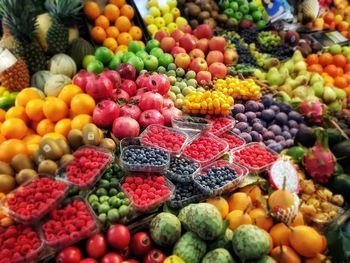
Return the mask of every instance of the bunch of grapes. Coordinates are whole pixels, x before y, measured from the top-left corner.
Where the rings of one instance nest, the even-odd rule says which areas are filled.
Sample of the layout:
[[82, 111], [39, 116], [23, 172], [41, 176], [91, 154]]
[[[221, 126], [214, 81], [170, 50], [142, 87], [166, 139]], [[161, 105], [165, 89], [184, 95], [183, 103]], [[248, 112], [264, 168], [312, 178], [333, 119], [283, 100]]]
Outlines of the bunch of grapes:
[[274, 49], [270, 52], [271, 55], [282, 61], [288, 59], [293, 56], [294, 52], [293, 48], [287, 44], [283, 44], [278, 47]]
[[277, 35], [270, 31], [263, 31], [258, 34], [258, 42], [263, 51], [270, 51], [279, 46], [281, 42], [281, 37]]
[[258, 31], [254, 28], [251, 28], [244, 30], [240, 32], [240, 35], [242, 39], [244, 39], [245, 42], [249, 44], [253, 43], [257, 43], [258, 37], [259, 36]]
[[240, 42], [241, 41], [237, 38], [234, 38], [230, 41], [235, 44], [236, 51], [239, 55], [239, 58], [238, 63], [241, 64], [246, 64], [255, 67], [257, 66], [257, 62], [256, 61], [249, 50], [247, 46]]

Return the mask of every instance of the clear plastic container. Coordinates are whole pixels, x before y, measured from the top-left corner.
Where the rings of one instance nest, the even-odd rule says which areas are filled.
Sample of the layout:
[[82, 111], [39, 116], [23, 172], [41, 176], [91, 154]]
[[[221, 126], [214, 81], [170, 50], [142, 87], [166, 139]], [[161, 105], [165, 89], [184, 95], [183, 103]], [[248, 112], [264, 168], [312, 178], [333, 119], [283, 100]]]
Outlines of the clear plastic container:
[[[5, 212], [19, 222], [26, 225], [31, 224], [35, 224], [39, 221], [49, 212], [53, 209], [67, 196], [69, 188], [65, 182], [61, 180], [57, 180], [42, 175], [40, 178], [36, 177], [15, 189], [15, 190], [2, 199], [0, 203]], [[42, 189], [45, 194], [50, 191], [50, 196], [43, 198], [43, 193], [38, 191], [37, 185], [41, 183], [46, 183], [45, 189]], [[25, 190], [28, 193], [24, 196], [21, 196]]]
[[[186, 183], [187, 182], [193, 181], [193, 179], [194, 175], [198, 173], [200, 169], [200, 164], [194, 160], [190, 158], [172, 156], [170, 160], [170, 164], [168, 169], [165, 173], [167, 178], [174, 182]], [[174, 160], [175, 159], [184, 159], [198, 168], [192, 173], [187, 175], [176, 172], [172, 169], [172, 163]]]
[[[220, 158], [228, 149], [228, 143], [225, 141], [210, 133], [205, 133], [207, 134], [201, 134], [196, 136], [184, 149], [182, 156], [194, 159], [196, 161], [203, 167], [207, 165]], [[209, 154], [205, 153], [205, 158], [196, 157], [194, 153], [193, 155], [193, 143], [196, 142], [200, 141], [204, 139], [212, 141], [216, 145], [218, 145], [221, 149], [216, 153]], [[206, 146], [205, 146], [200, 149], [196, 149], [196, 151], [199, 155], [208, 149], [207, 148]], [[192, 151], [192, 152], [187, 152], [189, 151], [187, 150]]]
[[[163, 177], [164, 181], [163, 185], [169, 190], [167, 194], [164, 194], [158, 198], [155, 198], [151, 200], [144, 204], [140, 204], [138, 200], [134, 199], [133, 196], [137, 196], [141, 198], [142, 198], [142, 194], [140, 194], [136, 193], [136, 189], [140, 189], [142, 193], [142, 191], [141, 186], [143, 187], [143, 185], [136, 185], [136, 188], [134, 189], [135, 195], [127, 190], [125, 186], [128, 177], [123, 178], [121, 182], [121, 188], [123, 191], [129, 198], [133, 203], [135, 210], [141, 213], [147, 213], [152, 211], [159, 207], [164, 203], [170, 200], [173, 196], [173, 194], [175, 190], [175, 186], [166, 178], [162, 176], [156, 175], [145, 175], [141, 176], [137, 176], [137, 177], [132, 176], [135, 181], [138, 178], [145, 179], [149, 179], [153, 181], [157, 179], [154, 178]], [[156, 189], [158, 193], [161, 190], [157, 189]], [[146, 189], [148, 190], [144, 189], [146, 191], [152, 191], [148, 189]]]
[[238, 149], [246, 144], [245, 140], [233, 132], [231, 131], [226, 131], [226, 132], [220, 135], [219, 138], [226, 141], [228, 143], [230, 152], [232, 150]]
[[[278, 156], [278, 154], [273, 151], [265, 146], [265, 145], [261, 143], [254, 142], [245, 145], [242, 147], [235, 150], [231, 151], [231, 155], [234, 162], [242, 165], [246, 167], [253, 173], [260, 173], [267, 170], [273, 163], [273, 162], [277, 160]], [[250, 147], [256, 147], [256, 146], [260, 147], [260, 148], [273, 156], [273, 160], [269, 162], [265, 162], [263, 165], [259, 166], [254, 166], [254, 167], [247, 163], [243, 160], [237, 158], [236, 154], [241, 151]]]
[[[77, 187], [82, 190], [86, 190], [95, 184], [99, 180], [102, 175], [104, 171], [114, 160], [114, 155], [108, 150], [103, 148], [87, 145], [89, 146], [84, 146], [80, 147], [76, 152], [75, 150], [74, 155], [75, 159], [71, 161], [59, 169], [56, 174], [57, 178], [63, 179], [69, 184]], [[90, 178], [82, 179], [81, 181], [77, 181], [76, 173], [71, 179], [68, 174], [67, 169], [77, 161], [76, 154], [80, 151], [84, 151], [89, 150], [101, 153], [108, 157], [104, 163], [98, 163], [99, 166], [91, 176]], [[89, 160], [91, 163], [94, 161], [95, 157], [89, 158]], [[82, 157], [85, 158], [87, 157]]]
[[[5, 263], [11, 262], [12, 263], [20, 263], [35, 262], [40, 259], [41, 259], [47, 255], [47, 252], [45, 248], [45, 244], [42, 237], [40, 233], [37, 229], [33, 227], [16, 224], [5, 228], [0, 226], [0, 262]], [[9, 259], [8, 255], [14, 256], [16, 247], [19, 247], [21, 256], [17, 258], [13, 258]], [[30, 247], [32, 241], [37, 238], [40, 244], [35, 245], [38, 247], [30, 251], [33, 247]], [[8, 240], [12, 240], [10, 244], [16, 243], [13, 245], [8, 245]], [[22, 241], [18, 239], [18, 235], [22, 240]], [[27, 232], [28, 230], [33, 232], [29, 233]], [[28, 237], [27, 234], [31, 234]], [[23, 232], [26, 231], [26, 234]], [[16, 239], [16, 241], [13, 240]]]
[[[76, 243], [100, 231], [100, 226], [97, 219], [95, 217], [93, 212], [87, 203], [83, 198], [79, 197], [74, 197], [70, 202], [60, 209], [53, 210], [49, 215], [48, 219], [41, 225], [41, 231], [42, 229], [44, 239], [47, 246], [57, 251]], [[74, 202], [78, 202], [81, 206], [73, 208], [71, 206]], [[62, 214], [68, 211], [70, 211], [68, 216]], [[54, 225], [60, 225], [60, 229], [56, 229]], [[51, 229], [52, 232], [50, 234], [47, 229]], [[86, 212], [83, 214], [81, 213]]]
[[[166, 150], [154, 147], [145, 146], [131, 145], [123, 148], [121, 154], [120, 159], [121, 167], [127, 172], [154, 172], [159, 173], [163, 172], [168, 169], [170, 161], [170, 155]], [[160, 165], [154, 165], [146, 164], [138, 165], [127, 162], [125, 156], [127, 153], [129, 149], [137, 149], [154, 150], [156, 149], [161, 151], [162, 155], [165, 157], [165, 162]]]
[[[219, 136], [224, 133], [232, 129], [235, 125], [235, 121], [233, 118], [227, 117], [218, 117], [210, 119], [213, 123], [213, 124], [209, 132], [210, 132], [217, 136]], [[225, 123], [222, 124], [220, 123], [224, 121]]]
[[[194, 178], [194, 182], [201, 191], [205, 194], [211, 196], [215, 196], [224, 194], [228, 192], [231, 192], [238, 188], [239, 186], [248, 175], [249, 174], [249, 170], [245, 167], [241, 165], [234, 163], [230, 163], [226, 161], [222, 160], [219, 160], [203, 168], [199, 174]], [[202, 185], [197, 179], [197, 178], [201, 176], [205, 176], [207, 172], [210, 168], [217, 167], [225, 167], [223, 166], [228, 166], [236, 172], [236, 178], [227, 184], [215, 189], [211, 189]]]
[[[177, 155], [181, 153], [186, 144], [188, 140], [188, 135], [180, 130], [159, 125], [150, 125], [144, 130], [140, 136], [140, 140], [142, 144], [143, 145], [147, 146], [158, 147], [167, 150], [170, 154], [175, 155]], [[175, 142], [179, 144], [175, 149], [173, 144], [166, 139], [168, 138], [164, 138], [162, 134], [157, 133], [157, 129], [162, 129], [162, 130], [170, 135], [175, 136], [180, 136], [182, 141], [181, 142], [177, 141], [181, 139], [177, 138], [179, 139]], [[153, 142], [149, 140], [154, 138], [158, 139], [154, 142]]]
[[176, 199], [176, 194], [177, 196], [178, 192], [184, 189], [188, 189], [188, 188], [190, 184], [188, 183], [179, 183], [175, 184], [175, 190], [173, 196], [173, 197], [168, 203], [169, 207], [176, 209], [179, 209], [189, 204], [193, 203], [197, 203], [206, 199], [208, 196], [202, 193], [202, 191], [192, 182], [192, 186], [196, 187], [196, 191], [192, 191], [193, 195], [189, 197], [185, 198], [181, 197], [181, 199]]
[[181, 118], [172, 117], [172, 124], [173, 128], [178, 129], [190, 134], [194, 134], [202, 132], [206, 132], [210, 130], [213, 124], [210, 120], [204, 118], [198, 117], [186, 116], [184, 116]]

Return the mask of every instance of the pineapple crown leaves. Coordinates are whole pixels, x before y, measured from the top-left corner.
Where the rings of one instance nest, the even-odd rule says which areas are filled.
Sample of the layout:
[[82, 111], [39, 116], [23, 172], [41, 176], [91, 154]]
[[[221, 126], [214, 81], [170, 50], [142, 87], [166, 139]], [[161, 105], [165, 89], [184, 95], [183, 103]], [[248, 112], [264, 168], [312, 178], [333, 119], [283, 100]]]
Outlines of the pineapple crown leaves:
[[82, 9], [82, 1], [80, 0], [46, 0], [45, 6], [50, 15], [53, 19], [67, 27], [68, 27], [77, 23], [81, 20], [81, 15], [80, 13]]

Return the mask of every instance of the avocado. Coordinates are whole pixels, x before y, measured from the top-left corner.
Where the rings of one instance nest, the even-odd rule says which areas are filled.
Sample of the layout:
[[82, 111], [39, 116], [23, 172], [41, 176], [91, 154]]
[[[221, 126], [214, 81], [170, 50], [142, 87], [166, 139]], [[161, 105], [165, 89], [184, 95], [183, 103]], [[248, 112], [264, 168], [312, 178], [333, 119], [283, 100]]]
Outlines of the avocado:
[[299, 145], [299, 144], [305, 147], [309, 148], [313, 146], [315, 146], [314, 145], [316, 141], [316, 137], [314, 133], [312, 128], [306, 127], [301, 127], [297, 133], [294, 139], [294, 143], [295, 145]]

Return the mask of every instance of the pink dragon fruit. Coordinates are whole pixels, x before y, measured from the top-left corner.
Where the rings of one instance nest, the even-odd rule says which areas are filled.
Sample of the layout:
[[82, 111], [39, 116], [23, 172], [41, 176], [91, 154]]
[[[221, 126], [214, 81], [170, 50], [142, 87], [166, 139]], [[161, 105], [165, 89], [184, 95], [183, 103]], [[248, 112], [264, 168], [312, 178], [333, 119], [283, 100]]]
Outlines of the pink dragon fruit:
[[315, 146], [308, 150], [304, 158], [304, 164], [305, 168], [308, 173], [316, 182], [324, 184], [327, 183], [333, 174], [336, 164], [336, 159], [332, 153], [329, 149], [328, 144], [328, 136], [324, 129], [320, 128], [316, 128], [315, 132], [317, 139]]
[[321, 123], [323, 122], [324, 104], [316, 100], [307, 100], [309, 101], [305, 101], [301, 102], [300, 107], [301, 114], [306, 117], [312, 122], [317, 123]]

